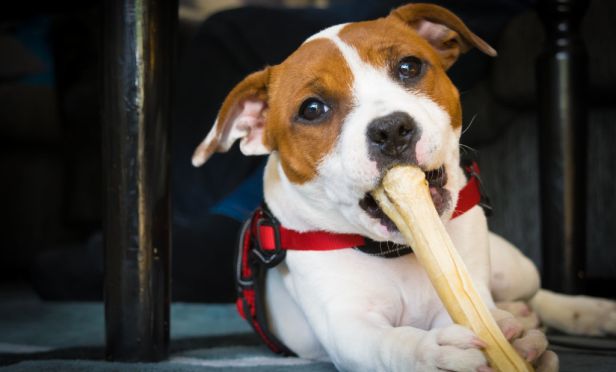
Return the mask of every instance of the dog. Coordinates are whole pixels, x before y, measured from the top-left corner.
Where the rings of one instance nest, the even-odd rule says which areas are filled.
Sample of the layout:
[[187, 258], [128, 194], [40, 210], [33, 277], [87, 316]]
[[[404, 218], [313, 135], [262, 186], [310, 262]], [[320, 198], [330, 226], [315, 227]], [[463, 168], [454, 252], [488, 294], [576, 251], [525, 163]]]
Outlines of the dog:
[[[388, 16], [376, 20], [336, 25], [311, 36], [281, 64], [253, 73], [238, 84], [225, 99], [214, 126], [194, 152], [193, 165], [200, 166], [215, 152], [226, 152], [237, 139], [244, 155], [269, 154], [264, 176], [264, 197], [268, 210], [262, 211], [293, 236], [362, 237], [392, 250], [394, 258], [376, 257], [347, 243], [344, 249], [317, 249], [305, 240], [295, 249], [288, 249], [265, 273], [263, 308], [270, 338], [284, 345], [284, 349], [300, 357], [333, 362], [338, 369], [349, 371], [487, 371], [491, 370], [481, 350], [485, 345], [471, 330], [453, 323], [413, 254], [403, 254], [404, 238], [370, 196], [388, 169], [397, 164], [413, 164], [425, 171], [433, 202], [450, 236], [468, 268], [480, 294], [506, 336], [521, 355], [542, 371], [557, 371], [559, 360], [538, 328], [538, 321], [574, 334], [597, 335], [616, 332], [616, 306], [613, 301], [561, 295], [541, 289], [538, 272], [533, 263], [508, 242], [488, 230], [485, 214], [480, 205], [473, 205], [460, 216], [453, 215], [470, 176], [460, 166], [459, 140], [461, 135], [462, 115], [458, 91], [445, 73], [461, 55], [473, 47], [490, 56], [496, 56], [496, 51], [468, 28], [457, 16], [442, 7], [428, 4], [409, 4], [393, 10]], [[244, 316], [253, 308], [244, 306]]]

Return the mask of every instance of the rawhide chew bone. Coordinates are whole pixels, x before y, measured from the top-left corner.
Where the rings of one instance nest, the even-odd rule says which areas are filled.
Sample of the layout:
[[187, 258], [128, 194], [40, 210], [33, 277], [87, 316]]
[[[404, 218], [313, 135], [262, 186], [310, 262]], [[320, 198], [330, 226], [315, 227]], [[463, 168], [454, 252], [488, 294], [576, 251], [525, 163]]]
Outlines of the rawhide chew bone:
[[413, 249], [418, 260], [427, 273], [432, 284], [436, 290], [446, 309], [455, 323], [469, 327], [481, 339], [488, 345], [483, 350], [493, 370], [505, 372], [516, 371], [533, 371], [533, 367], [520, 356], [506, 339], [478, 293], [459, 254], [456, 250], [437, 213], [431, 198], [428, 184], [423, 173], [419, 168], [411, 166], [397, 166], [388, 171], [384, 178], [381, 186], [372, 192], [380, 207], [395, 224]]

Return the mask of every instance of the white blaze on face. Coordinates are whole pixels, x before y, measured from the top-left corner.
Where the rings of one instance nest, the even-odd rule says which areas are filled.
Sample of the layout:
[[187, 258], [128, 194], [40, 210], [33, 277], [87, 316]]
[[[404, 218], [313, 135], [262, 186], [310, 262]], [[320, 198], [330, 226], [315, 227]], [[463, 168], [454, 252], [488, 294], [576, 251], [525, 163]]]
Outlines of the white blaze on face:
[[[457, 150], [460, 131], [452, 128], [450, 115], [436, 103], [420, 92], [407, 90], [393, 80], [385, 67], [378, 68], [363, 61], [355, 48], [345, 43], [338, 37], [338, 33], [346, 25], [337, 25], [324, 30], [310, 37], [307, 41], [322, 38], [331, 40], [339, 49], [353, 74], [353, 81], [349, 83], [353, 98], [353, 106], [343, 123], [341, 132], [337, 142], [333, 149], [322, 161], [318, 169], [318, 176], [310, 182], [297, 186], [297, 190], [304, 198], [309, 200], [305, 207], [311, 209], [310, 225], [324, 219], [321, 226], [311, 226], [315, 228], [344, 232], [361, 233], [374, 239], [389, 239], [393, 237], [377, 221], [367, 215], [359, 206], [359, 202], [367, 192], [375, 188], [380, 180], [381, 175], [375, 161], [370, 160], [366, 135], [368, 126], [374, 119], [396, 112], [404, 112], [414, 119], [422, 136], [416, 144], [416, 158], [421, 166], [430, 169], [437, 168], [444, 164], [448, 167], [457, 168], [459, 163]], [[303, 230], [312, 227], [301, 223]]]

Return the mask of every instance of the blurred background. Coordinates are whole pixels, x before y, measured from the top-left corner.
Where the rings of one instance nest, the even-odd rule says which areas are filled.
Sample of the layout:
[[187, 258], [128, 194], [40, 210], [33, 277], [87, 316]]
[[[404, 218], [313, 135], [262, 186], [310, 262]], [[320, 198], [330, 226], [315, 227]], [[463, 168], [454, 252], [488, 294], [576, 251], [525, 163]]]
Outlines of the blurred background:
[[[3, 286], [31, 286], [43, 298], [53, 300], [98, 300], [102, 299], [101, 190], [101, 3], [56, 1], [37, 6], [20, 5], [0, 15], [0, 227], [0, 280]], [[182, 0], [180, 4], [172, 159], [174, 217], [173, 300], [208, 302], [233, 302], [232, 257], [240, 216], [217, 213], [213, 207], [261, 168], [263, 158], [242, 160], [236, 148], [224, 158], [218, 155], [206, 169], [191, 169], [189, 155], [207, 132], [226, 93], [242, 77], [269, 64], [278, 63], [312, 33], [331, 24], [381, 16], [403, 1], [299, 0]], [[495, 211], [489, 221], [491, 228], [516, 244], [541, 266], [538, 148], [534, 60], [542, 49], [543, 29], [534, 9], [534, 0], [475, 1], [437, 1], [458, 13], [470, 28], [493, 45], [500, 54], [494, 61], [473, 51], [450, 71], [462, 94], [464, 115], [463, 151], [478, 157], [485, 185]], [[587, 182], [587, 210], [586, 293], [616, 298], [616, 266], [616, 145], [616, 1], [592, 0], [582, 23], [582, 32], [589, 56], [590, 71]]]

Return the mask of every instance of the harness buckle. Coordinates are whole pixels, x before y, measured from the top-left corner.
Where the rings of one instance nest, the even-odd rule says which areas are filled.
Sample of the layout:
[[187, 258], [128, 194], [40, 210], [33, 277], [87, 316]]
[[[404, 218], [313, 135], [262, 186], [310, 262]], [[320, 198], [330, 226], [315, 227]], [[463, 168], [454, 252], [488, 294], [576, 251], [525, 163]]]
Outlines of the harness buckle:
[[[270, 268], [277, 265], [284, 260], [286, 253], [281, 244], [280, 224], [276, 218], [272, 215], [270, 211], [263, 207], [256, 217], [254, 240], [254, 248], [252, 252], [261, 262], [265, 267]], [[262, 233], [263, 228], [272, 228], [274, 240], [274, 245], [273, 249], [269, 247], [264, 247]]]
[[466, 164], [464, 168], [466, 172], [469, 177], [473, 177], [477, 180], [477, 184], [479, 188], [480, 195], [480, 199], [479, 204], [484, 210], [485, 215], [489, 217], [493, 214], [493, 208], [489, 198], [484, 188], [482, 180], [480, 176], [478, 165], [474, 160], [468, 164]]

